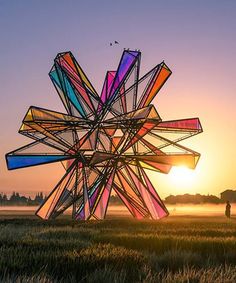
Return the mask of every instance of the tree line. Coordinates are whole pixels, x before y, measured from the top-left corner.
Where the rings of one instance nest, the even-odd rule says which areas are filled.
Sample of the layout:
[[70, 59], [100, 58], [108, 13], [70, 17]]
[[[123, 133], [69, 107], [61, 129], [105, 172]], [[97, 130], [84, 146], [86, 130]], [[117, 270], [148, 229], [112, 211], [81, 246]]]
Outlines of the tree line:
[[36, 206], [42, 204], [46, 197], [42, 192], [37, 193], [33, 198], [24, 196], [19, 194], [18, 192], [13, 192], [9, 197], [5, 194], [4, 193], [0, 193], [0, 206]]
[[[9, 197], [5, 194], [4, 193], [0, 193], [0, 206], [37, 206], [43, 203], [43, 202], [46, 198], [46, 194], [45, 196], [42, 192], [37, 193], [33, 198], [24, 196], [19, 194], [18, 192], [13, 192]], [[184, 194], [182, 195], [169, 195], [169, 196], [165, 198], [164, 202], [168, 204], [180, 204], [189, 203], [196, 204], [207, 203], [211, 203], [216, 204], [225, 203], [225, 199], [221, 197], [221, 198], [216, 197], [218, 196], [212, 195], [205, 195], [197, 194], [193, 195], [189, 194]], [[116, 195], [111, 195], [110, 199], [110, 203], [114, 205], [118, 205], [123, 203], [122, 202], [118, 196]], [[227, 200], [229, 200], [232, 202], [236, 202], [234, 199], [229, 199], [231, 198], [227, 196]], [[235, 196], [236, 198], [236, 191], [232, 191]]]
[[205, 195], [197, 194], [193, 195], [189, 194], [184, 194], [182, 195], [171, 195], [165, 198], [165, 203], [172, 204], [190, 203], [194, 204], [209, 203], [217, 204], [224, 203], [224, 201], [216, 196], [214, 195]]

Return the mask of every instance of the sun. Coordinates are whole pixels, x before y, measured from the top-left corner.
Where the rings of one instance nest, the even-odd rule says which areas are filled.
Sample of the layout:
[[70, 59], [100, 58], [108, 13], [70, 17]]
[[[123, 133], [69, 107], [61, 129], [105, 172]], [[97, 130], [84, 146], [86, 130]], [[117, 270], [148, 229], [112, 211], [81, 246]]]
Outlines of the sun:
[[178, 167], [172, 167], [171, 172], [170, 170], [169, 177], [170, 181], [176, 185], [176, 186], [180, 186], [184, 187], [192, 185], [195, 181], [196, 177], [196, 175], [195, 171], [188, 168], [184, 166], [180, 166]]

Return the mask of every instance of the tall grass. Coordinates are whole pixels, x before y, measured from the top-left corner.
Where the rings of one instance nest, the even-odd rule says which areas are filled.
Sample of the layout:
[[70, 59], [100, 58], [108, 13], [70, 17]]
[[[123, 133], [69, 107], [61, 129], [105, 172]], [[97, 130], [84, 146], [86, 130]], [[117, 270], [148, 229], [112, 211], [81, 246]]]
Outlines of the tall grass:
[[103, 221], [94, 221], [77, 223], [66, 217], [53, 221], [44, 222], [33, 217], [12, 219], [10, 217], [6, 218], [2, 216], [0, 220], [0, 282], [114, 282], [225, 282], [236, 282], [236, 219], [231, 219], [204, 217], [170, 217], [157, 222], [148, 220], [142, 221], [137, 221], [129, 219], [110, 219]]

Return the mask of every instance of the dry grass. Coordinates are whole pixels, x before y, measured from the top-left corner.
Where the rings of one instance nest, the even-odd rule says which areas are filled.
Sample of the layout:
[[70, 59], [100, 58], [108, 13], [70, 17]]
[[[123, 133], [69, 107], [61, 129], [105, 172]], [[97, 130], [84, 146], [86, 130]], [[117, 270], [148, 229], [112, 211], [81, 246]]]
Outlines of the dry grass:
[[137, 221], [129, 219], [110, 219], [103, 221], [95, 221], [75, 223], [66, 217], [53, 221], [44, 222], [33, 217], [22, 216], [17, 218], [8, 217], [1, 216], [0, 221], [0, 282], [114, 282], [230, 282], [236, 282], [236, 219], [231, 219], [208, 217], [171, 217], [158, 221]]

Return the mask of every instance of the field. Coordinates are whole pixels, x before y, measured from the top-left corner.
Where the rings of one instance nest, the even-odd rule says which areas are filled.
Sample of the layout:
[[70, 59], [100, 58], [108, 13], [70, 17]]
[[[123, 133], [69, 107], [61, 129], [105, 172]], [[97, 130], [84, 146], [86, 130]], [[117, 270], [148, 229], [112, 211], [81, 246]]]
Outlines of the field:
[[8, 215], [1, 213], [0, 218], [0, 282], [132, 282], [236, 282], [236, 218], [226, 219], [222, 216], [218, 217], [171, 216], [160, 221], [136, 221], [130, 218], [112, 217], [104, 221], [74, 222], [66, 215], [57, 220], [44, 222], [30, 215]]

